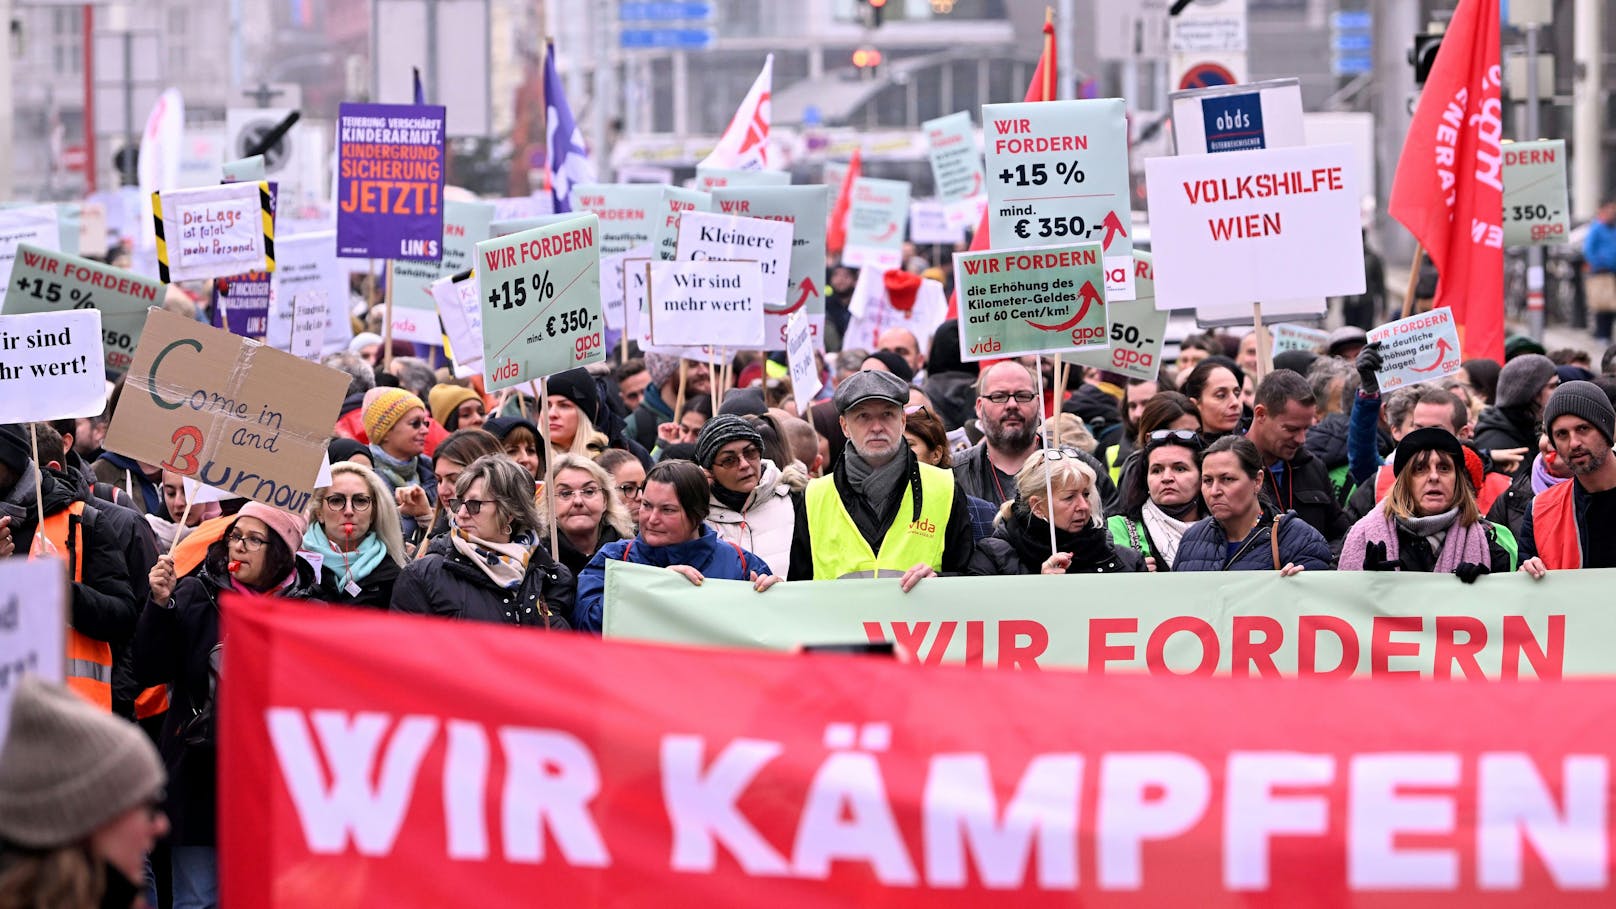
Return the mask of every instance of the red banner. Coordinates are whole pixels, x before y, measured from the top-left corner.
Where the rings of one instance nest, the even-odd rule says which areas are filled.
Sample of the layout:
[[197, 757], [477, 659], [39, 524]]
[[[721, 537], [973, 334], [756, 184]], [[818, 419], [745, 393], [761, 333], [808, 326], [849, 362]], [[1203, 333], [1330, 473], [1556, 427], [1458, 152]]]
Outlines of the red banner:
[[1379, 680], [1273, 680], [992, 672], [860, 658], [653, 647], [511, 628], [236, 598], [225, 603], [220, 755], [222, 904], [233, 909], [378, 906], [633, 905], [1241, 907], [1611, 906], [1611, 762], [1616, 681], [1476, 684]]

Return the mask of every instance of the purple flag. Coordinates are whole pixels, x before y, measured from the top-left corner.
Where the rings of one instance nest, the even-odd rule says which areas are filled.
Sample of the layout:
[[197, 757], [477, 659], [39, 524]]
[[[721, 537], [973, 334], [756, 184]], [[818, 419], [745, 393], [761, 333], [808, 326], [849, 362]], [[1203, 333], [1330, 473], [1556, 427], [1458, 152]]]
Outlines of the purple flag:
[[546, 143], [554, 213], [572, 212], [570, 197], [574, 185], [592, 183], [597, 179], [595, 167], [589, 159], [587, 148], [565, 97], [561, 81], [555, 66], [555, 54], [553, 44], [548, 44], [545, 62], [544, 89], [547, 107], [547, 128]]

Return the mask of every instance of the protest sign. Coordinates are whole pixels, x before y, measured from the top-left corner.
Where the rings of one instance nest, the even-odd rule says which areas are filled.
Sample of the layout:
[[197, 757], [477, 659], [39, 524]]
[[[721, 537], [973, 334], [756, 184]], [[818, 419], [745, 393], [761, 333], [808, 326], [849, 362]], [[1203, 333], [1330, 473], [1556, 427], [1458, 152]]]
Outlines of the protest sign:
[[605, 635], [666, 643], [786, 649], [801, 644], [893, 639], [924, 663], [959, 662], [980, 666], [1086, 669], [1090, 672], [1256, 676], [1350, 676], [1499, 679], [1609, 675], [1616, 671], [1616, 617], [1601, 599], [1616, 570], [1563, 571], [1550, 576], [1558, 587], [1551, 609], [1530, 577], [1517, 573], [1488, 576], [1465, 588], [1453, 575], [1367, 572], [1317, 572], [1286, 579], [1273, 572], [1088, 576], [1083, 579], [1084, 610], [1074, 612], [1063, 598], [1070, 584], [1032, 576], [936, 579], [924, 602], [894, 600], [897, 579], [836, 581], [836, 597], [825, 598], [822, 584], [790, 584], [770, 590], [768, 598], [749, 597], [750, 585], [709, 579], [697, 590], [679, 586], [640, 565], [612, 566], [606, 578]]
[[1297, 350], [1318, 353], [1328, 339], [1328, 332], [1324, 330], [1286, 323], [1280, 323], [1265, 327], [1272, 337], [1272, 355], [1276, 356], [1287, 351]]
[[481, 296], [485, 371], [490, 391], [523, 385], [554, 373], [604, 360], [603, 319], [601, 312], [599, 218], [588, 212], [555, 224], [478, 243], [476, 274]]
[[659, 347], [708, 345], [756, 349], [764, 344], [761, 293], [762, 274], [760, 263], [753, 261], [654, 261], [647, 264], [649, 331], [651, 343]]
[[1106, 349], [1066, 354], [1063, 358], [1068, 362], [1097, 368], [1148, 381], [1156, 379], [1159, 372], [1169, 313], [1155, 308], [1153, 262], [1149, 253], [1136, 249], [1133, 253], [1136, 297], [1133, 301], [1106, 302], [1110, 347]]
[[94, 309], [66, 309], [59, 311], [0, 316], [0, 424], [96, 416], [105, 409], [106, 389], [101, 313]]
[[156, 192], [152, 199], [159, 277], [164, 283], [230, 276], [253, 270], [275, 271], [273, 200], [269, 183], [259, 182]]
[[1174, 143], [1178, 155], [1202, 154], [1305, 145], [1303, 109], [1299, 78], [1287, 78], [1251, 83], [1245, 83], [1173, 92], [1171, 96]]
[[927, 200], [910, 202], [909, 240], [916, 244], [932, 244], [951, 245], [963, 242], [965, 238], [965, 228], [950, 222], [947, 206], [941, 202]]
[[799, 309], [789, 317], [786, 336], [786, 343], [793, 398], [800, 416], [805, 415], [810, 405], [824, 386], [816, 365], [812, 331], [807, 312]]
[[706, 168], [698, 166], [696, 170], [695, 190], [708, 193], [717, 189], [756, 186], [785, 186], [790, 184], [791, 176], [787, 171], [741, 170], [721, 168]]
[[512, 197], [500, 197], [484, 200], [495, 207], [494, 220], [508, 220], [554, 214], [552, 201], [548, 191], [541, 191], [528, 196]]
[[[231, 675], [220, 688], [219, 771], [220, 904], [236, 909], [330, 905], [337, 886], [344, 905], [510, 905], [512, 894], [542, 893], [556, 905], [621, 904], [938, 907], [1409, 907], [1608, 906], [1613, 820], [1606, 809], [1616, 737], [1608, 716], [1616, 681], [1592, 679], [1560, 683], [1410, 684], [1404, 679], [1172, 679], [931, 667], [847, 655], [704, 651], [510, 631], [500, 626], [225, 595], [221, 623]], [[541, 665], [553, 698], [510, 683]], [[629, 566], [684, 586], [692, 599], [706, 593], [668, 570]], [[818, 583], [805, 619], [841, 598]], [[792, 585], [750, 596], [757, 609]], [[1026, 578], [1049, 592], [1064, 579]]]
[[489, 238], [502, 237], [566, 221], [576, 217], [577, 213], [546, 214], [506, 219], [496, 219], [490, 223]]
[[771, 219], [735, 216], [710, 212], [687, 212], [680, 218], [677, 260], [755, 260], [760, 266], [761, 282], [758, 288], [762, 305], [780, 309], [786, 305], [790, 262], [793, 251], [793, 227], [790, 223]]
[[267, 329], [267, 342], [277, 349], [290, 350], [293, 301], [299, 295], [313, 291], [322, 292], [327, 302], [326, 329], [321, 351], [331, 353], [345, 349], [353, 334], [348, 312], [349, 290], [347, 276], [336, 255], [334, 230], [326, 230], [282, 237], [278, 246], [280, 265], [273, 277], [274, 308]]
[[1309, 297], [1360, 294], [1364, 289], [1360, 200], [1351, 147], [1343, 145], [1290, 147], [1218, 154], [1149, 158], [1146, 162], [1158, 307], [1237, 307]]
[[620, 260], [624, 294], [623, 301], [625, 313], [625, 335], [635, 340], [643, 348], [650, 346], [648, 296], [649, 290], [647, 266], [651, 261], [660, 261], [647, 255], [641, 256], [629, 255]]
[[160, 282], [77, 256], [20, 244], [9, 285], [0, 311], [7, 315], [92, 308], [101, 312], [101, 328], [104, 344], [104, 368], [107, 376], [114, 379], [127, 369], [144, 325], [148, 307], [161, 305], [166, 291]]
[[59, 245], [56, 250], [71, 255], [83, 255], [78, 248], [82, 207], [77, 203], [57, 203], [55, 207], [58, 215], [57, 221]]
[[1564, 139], [1509, 142], [1504, 145], [1504, 160], [1502, 174], [1504, 243], [1509, 246], [1544, 245], [1566, 243], [1570, 227], [1566, 169], [1566, 152]]
[[901, 248], [905, 238], [911, 186], [905, 181], [859, 177], [854, 182], [848, 216], [846, 240], [841, 261], [850, 267], [869, 268], [885, 271], [901, 267]]
[[222, 181], [226, 183], [245, 182], [255, 182], [267, 179], [264, 155], [254, 155], [239, 159], [225, 162], [221, 167]]
[[966, 199], [984, 191], [984, 171], [974, 125], [969, 112], [961, 111], [956, 113], [926, 121], [921, 125], [926, 135], [931, 168], [935, 183], [937, 198], [945, 203]]
[[62, 244], [58, 225], [59, 215], [54, 206], [35, 206], [0, 210], [0, 280], [9, 287], [12, 268], [21, 245], [25, 243], [37, 249], [58, 250]]
[[436, 315], [436, 304], [430, 289], [432, 283], [442, 277], [456, 274], [473, 266], [476, 243], [489, 239], [495, 209], [492, 205], [481, 202], [449, 201], [445, 206], [441, 259], [394, 262], [388, 278], [394, 283], [392, 301], [393, 338], [435, 346], [442, 343], [442, 334]]
[[91, 202], [86, 202], [79, 206], [79, 227], [76, 254], [85, 257], [98, 257], [106, 255], [108, 248], [108, 212], [103, 204]]
[[212, 486], [295, 512], [305, 511], [325, 448], [351, 378], [346, 374], [156, 308], [151, 313], [106, 436], [105, 449], [152, 464]]
[[343, 257], [393, 259], [440, 259], [444, 217], [445, 107], [432, 105], [345, 103], [340, 104], [338, 121], [337, 254]]
[[[644, 263], [654, 257], [651, 246], [640, 246], [619, 255], [602, 258], [601, 269], [603, 315], [608, 329], [624, 333], [637, 341], [638, 309], [632, 316], [628, 313], [625, 298], [625, 271], [625, 262], [631, 259], [639, 260], [637, 269], [643, 289]], [[642, 289], [639, 301], [644, 302]]]
[[632, 248], [651, 243], [656, 225], [662, 221], [663, 186], [655, 184], [579, 184], [573, 188], [573, 213], [592, 212], [599, 218], [599, 243], [601, 256], [621, 254]]
[[263, 340], [269, 332], [270, 301], [273, 282], [271, 272], [257, 271], [234, 276], [214, 279], [212, 290], [214, 312], [212, 322], [213, 326], [224, 328], [234, 334]]
[[1065, 243], [1101, 242], [1104, 251], [1108, 301], [1134, 299], [1130, 218], [1129, 171], [1125, 104], [1120, 98], [983, 105], [990, 239], [997, 249]]
[[709, 193], [672, 186], [663, 186], [657, 210], [657, 220], [653, 230], [651, 247], [657, 258], [668, 260], [677, 258], [680, 219], [683, 213], [691, 211], [709, 212], [713, 210], [713, 199]]
[[0, 749], [5, 743], [14, 693], [23, 675], [30, 675], [60, 684], [64, 679], [65, 638], [68, 625], [68, 582], [64, 560], [19, 558], [0, 559]]
[[292, 319], [290, 349], [291, 354], [304, 360], [319, 360], [324, 340], [328, 310], [327, 293], [320, 290], [310, 290], [296, 295], [292, 302]]
[[1462, 362], [1458, 332], [1450, 308], [1439, 307], [1432, 310], [1374, 328], [1367, 333], [1369, 342], [1381, 342], [1382, 369], [1376, 372], [1381, 390], [1385, 392], [1406, 385], [1439, 379], [1458, 372]]
[[481, 304], [477, 281], [471, 273], [438, 278], [430, 287], [457, 369], [457, 376], [482, 374], [484, 350]]
[[745, 186], [715, 190], [713, 194], [715, 209], [726, 214], [789, 222], [793, 229], [792, 252], [784, 306], [765, 304], [765, 350], [785, 349], [786, 325], [791, 315], [798, 311], [807, 311], [816, 347], [823, 348], [822, 336], [825, 317], [824, 300], [820, 285], [824, 279], [825, 250], [829, 197], [825, 187], [818, 185], [800, 186]]
[[1105, 280], [1100, 243], [955, 254], [954, 258], [959, 307], [958, 325], [962, 358], [968, 361], [1102, 348], [1108, 345], [1107, 308], [1104, 292]]

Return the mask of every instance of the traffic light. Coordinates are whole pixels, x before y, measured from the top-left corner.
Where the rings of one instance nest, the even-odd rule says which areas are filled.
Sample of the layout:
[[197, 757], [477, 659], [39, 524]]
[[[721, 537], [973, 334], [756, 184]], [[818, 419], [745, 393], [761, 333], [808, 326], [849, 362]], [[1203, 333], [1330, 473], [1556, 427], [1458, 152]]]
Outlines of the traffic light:
[[1437, 56], [1443, 38], [1442, 34], [1419, 34], [1414, 37], [1414, 43], [1408, 54], [1408, 60], [1413, 67], [1416, 85], [1424, 85]]
[[860, 70], [876, 68], [882, 63], [882, 53], [874, 47], [861, 47], [854, 51], [852, 57], [852, 64]]
[[864, 8], [864, 19], [867, 27], [874, 28], [881, 26], [884, 18], [884, 10], [889, 0], [862, 0]]

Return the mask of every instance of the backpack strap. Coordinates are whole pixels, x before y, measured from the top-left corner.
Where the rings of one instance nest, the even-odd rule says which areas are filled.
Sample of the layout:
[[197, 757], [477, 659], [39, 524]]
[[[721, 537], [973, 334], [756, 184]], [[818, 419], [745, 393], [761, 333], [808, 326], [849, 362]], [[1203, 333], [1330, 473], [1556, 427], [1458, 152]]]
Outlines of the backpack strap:
[[1285, 514], [1278, 514], [1271, 525], [1271, 551], [1274, 570], [1278, 571], [1283, 567], [1280, 560], [1280, 527], [1285, 518]]

